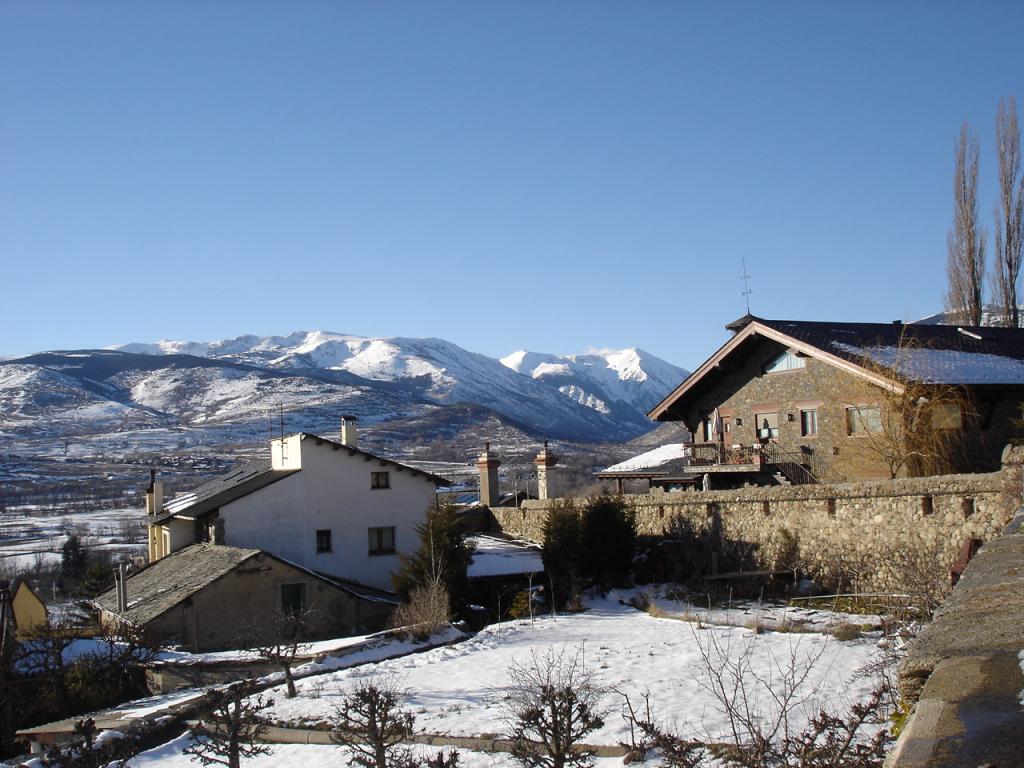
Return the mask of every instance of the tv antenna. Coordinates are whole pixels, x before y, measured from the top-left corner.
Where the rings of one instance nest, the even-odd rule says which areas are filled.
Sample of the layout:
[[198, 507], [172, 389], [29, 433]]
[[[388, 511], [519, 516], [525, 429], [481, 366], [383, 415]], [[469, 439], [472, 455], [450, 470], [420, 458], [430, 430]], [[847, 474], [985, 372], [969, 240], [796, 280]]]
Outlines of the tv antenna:
[[742, 273], [741, 278], [743, 281], [744, 289], [741, 293], [745, 300], [746, 308], [746, 313], [750, 315], [750, 310], [749, 295], [753, 292], [749, 285], [749, 281], [751, 277], [747, 269], [745, 261], [745, 254], [742, 257]]

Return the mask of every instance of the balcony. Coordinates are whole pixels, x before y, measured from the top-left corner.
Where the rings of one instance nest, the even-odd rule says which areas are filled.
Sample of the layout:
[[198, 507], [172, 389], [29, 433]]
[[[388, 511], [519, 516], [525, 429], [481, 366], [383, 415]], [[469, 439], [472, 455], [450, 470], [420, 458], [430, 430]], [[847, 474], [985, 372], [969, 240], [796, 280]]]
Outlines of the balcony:
[[764, 472], [781, 473], [791, 484], [805, 484], [832, 482], [831, 473], [827, 464], [812, 454], [785, 449], [773, 439], [766, 442], [747, 445], [717, 443], [695, 443], [686, 448], [683, 463], [690, 473], [739, 473]]

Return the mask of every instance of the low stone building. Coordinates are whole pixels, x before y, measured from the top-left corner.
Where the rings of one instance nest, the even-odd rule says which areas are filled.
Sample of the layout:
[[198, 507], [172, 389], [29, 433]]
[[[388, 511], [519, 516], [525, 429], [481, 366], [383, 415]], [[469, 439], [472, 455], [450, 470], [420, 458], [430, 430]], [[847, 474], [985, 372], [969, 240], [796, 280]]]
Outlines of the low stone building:
[[198, 542], [161, 558], [126, 579], [121, 598], [116, 587], [95, 599], [104, 626], [126, 623], [145, 628], [160, 643], [179, 645], [197, 652], [250, 645], [258, 622], [267, 622], [281, 612], [309, 610], [309, 640], [377, 631], [382, 628], [395, 605], [390, 599], [325, 577], [260, 550]]

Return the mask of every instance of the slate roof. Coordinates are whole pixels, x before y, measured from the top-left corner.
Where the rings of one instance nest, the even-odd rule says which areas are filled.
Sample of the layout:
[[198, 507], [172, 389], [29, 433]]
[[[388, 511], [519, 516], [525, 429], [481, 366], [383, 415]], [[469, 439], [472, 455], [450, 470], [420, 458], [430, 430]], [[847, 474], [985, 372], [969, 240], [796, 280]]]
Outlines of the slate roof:
[[205, 543], [191, 545], [158, 560], [127, 579], [128, 611], [119, 615], [115, 588], [97, 597], [95, 603], [104, 610], [116, 614], [137, 625], [144, 625], [233, 570], [246, 561], [260, 554], [260, 550]]
[[[672, 419], [685, 399], [705, 390], [724, 373], [723, 364], [742, 347], [766, 336], [783, 345], [791, 345], [804, 354], [819, 358], [885, 386], [907, 380], [938, 384], [1024, 388], [1024, 329], [979, 326], [929, 325], [894, 323], [863, 323], [772, 320], [746, 315], [725, 327], [735, 335], [647, 414], [654, 420]], [[866, 358], [887, 372], [865, 365]]]
[[248, 462], [190, 491], [165, 501], [162, 514], [157, 518], [157, 522], [173, 516], [180, 516], [192, 518], [217, 508], [295, 473], [302, 470], [297, 469], [279, 470], [272, 469], [270, 459]]
[[[802, 342], [855, 363], [859, 362], [874, 349], [897, 349], [902, 346], [910, 356], [923, 352], [921, 365], [900, 372], [910, 378], [952, 384], [1021, 384], [1019, 365], [1024, 363], [1024, 329], [946, 325], [887, 323], [848, 323], [770, 320], [751, 318], [761, 324]], [[886, 365], [886, 356], [880, 356], [876, 363]]]

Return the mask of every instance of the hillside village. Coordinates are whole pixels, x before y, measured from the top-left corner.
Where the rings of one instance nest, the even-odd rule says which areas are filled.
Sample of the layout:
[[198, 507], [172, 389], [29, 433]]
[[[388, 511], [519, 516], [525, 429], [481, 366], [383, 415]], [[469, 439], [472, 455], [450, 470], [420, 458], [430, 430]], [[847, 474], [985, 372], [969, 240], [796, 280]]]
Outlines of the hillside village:
[[[26, 580], [0, 591], [5, 659], [22, 693], [68, 719], [30, 723], [19, 710], [5, 710], [5, 739], [26, 740], [39, 755], [77, 742], [84, 714], [44, 694], [67, 670], [108, 660], [136, 669], [91, 717], [101, 730], [129, 730], [140, 747], [171, 739], [152, 753], [157, 765], [171, 765], [188, 742], [167, 723], [218, 722], [216, 702], [233, 689], [254, 700], [265, 689], [277, 703], [257, 718], [282, 730], [279, 739], [324, 744], [301, 759], [321, 760], [331, 742], [332, 708], [365, 674], [402, 674], [418, 724], [408, 739], [458, 748], [473, 765], [511, 759], [514, 750], [480, 739], [503, 730], [502, 719], [467, 717], [462, 705], [524, 672], [522, 652], [597, 644], [601, 703], [607, 709], [629, 679], [633, 700], [654, 690], [668, 711], [705, 713], [673, 736], [693, 744], [695, 761], [736, 723], [708, 715], [723, 668], [741, 678], [739, 664], [774, 664], [787, 701], [780, 711], [762, 697], [779, 687], [750, 691], [761, 717], [795, 717], [789, 727], [813, 740], [814, 721], [795, 712], [809, 691], [843, 690], [846, 707], [870, 699], [880, 720], [865, 719], [854, 741], [882, 754], [892, 751], [883, 696], [905, 707], [930, 703], [927, 680], [965, 651], [936, 639], [977, 618], [951, 611], [921, 632], [918, 624], [942, 606], [951, 585], [1020, 555], [1012, 522], [1019, 507], [1024, 453], [1009, 447], [1024, 388], [1024, 331], [992, 327], [775, 321], [748, 315], [727, 326], [732, 338], [650, 407], [650, 419], [676, 423], [686, 442], [662, 445], [595, 472], [608, 496], [565, 495], [559, 455], [546, 443], [533, 455], [533, 483], [510, 489], [501, 454], [489, 445], [469, 460], [476, 478], [470, 486], [362, 447], [370, 427], [351, 414], [339, 415], [336, 435], [298, 433], [270, 438], [262, 455], [170, 497], [155, 469], [145, 490], [146, 552], [115, 564], [113, 582], [88, 603], [96, 630], [52, 614]], [[649, 655], [693, 655], [695, 689], [683, 695], [625, 667], [653, 629], [671, 640]], [[587, 738], [610, 761], [628, 735], [607, 721]], [[995, 628], [970, 648], [999, 656], [1018, 642]], [[969, 597], [972, 605], [1007, 587], [982, 581]], [[995, 539], [1010, 549], [976, 567]], [[448, 691], [442, 708], [423, 703], [432, 689]], [[435, 676], [421, 679], [410, 670], [436, 668]], [[995, 598], [1003, 615], [1017, 605]], [[900, 745], [920, 737], [911, 726]], [[712, 628], [706, 641], [691, 626]]]

